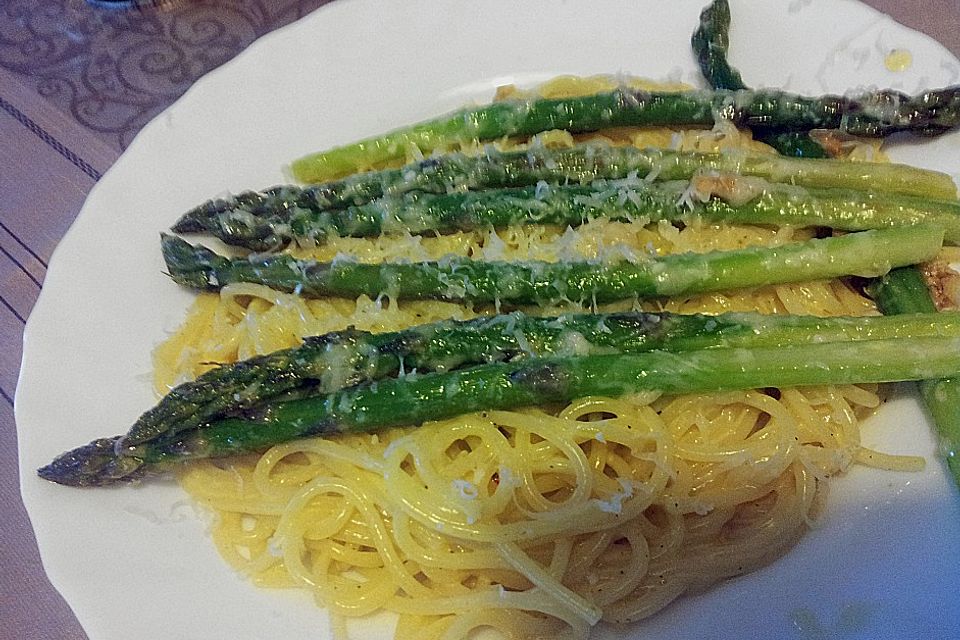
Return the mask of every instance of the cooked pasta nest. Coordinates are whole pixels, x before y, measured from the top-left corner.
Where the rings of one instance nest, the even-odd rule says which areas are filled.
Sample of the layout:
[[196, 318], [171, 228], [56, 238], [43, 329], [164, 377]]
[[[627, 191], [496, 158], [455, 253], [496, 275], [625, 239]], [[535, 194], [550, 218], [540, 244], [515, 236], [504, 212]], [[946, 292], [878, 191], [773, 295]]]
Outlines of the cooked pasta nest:
[[[877, 385], [844, 385], [664, 397], [653, 393], [621, 398], [581, 398], [566, 406], [477, 413], [415, 427], [282, 444], [258, 456], [190, 463], [179, 476], [188, 494], [217, 514], [212, 537], [224, 558], [258, 585], [308, 588], [331, 613], [335, 634], [346, 636], [346, 618], [387, 610], [399, 614], [396, 638], [466, 638], [474, 629], [491, 628], [508, 638], [585, 638], [595, 621], [630, 622], [651, 615], [681, 595], [753, 570], [782, 555], [805, 532], [820, 510], [828, 478], [858, 463], [901, 469], [918, 468], [923, 460], [883, 455], [860, 446], [861, 422], [882, 403]], [[354, 327], [379, 333], [442, 319], [465, 319], [496, 312], [494, 308], [438, 302], [399, 302], [386, 297], [308, 300], [246, 283], [199, 296], [184, 325], [155, 352], [157, 388], [161, 393], [213, 366], [296, 345], [305, 336]], [[320, 247], [291, 247], [295, 254], [327, 261], [346, 253], [360, 261], [427, 260], [452, 255], [483, 259], [556, 260], [661, 254], [780, 244], [810, 237], [807, 230], [736, 225], [623, 223], [595, 220], [575, 229], [529, 226], [422, 237], [334, 238]], [[841, 280], [775, 286], [647, 303], [642, 307], [689, 313], [749, 310], [826, 316], [876, 314], [873, 303]], [[687, 150], [766, 149], [735, 128], [721, 125], [709, 130], [620, 129], [589, 136], [620, 144], [672, 147]], [[610, 89], [612, 80], [561, 78], [539, 89], [550, 97]], [[529, 141], [502, 141], [501, 149], [533, 144], [568, 146], [587, 137], [551, 131]], [[852, 159], [882, 157], [875, 146], [852, 147]], [[641, 307], [633, 300], [587, 310], [610, 311]], [[547, 316], [579, 308], [567, 306], [524, 310]], [[499, 97], [517, 94], [507, 87]]]

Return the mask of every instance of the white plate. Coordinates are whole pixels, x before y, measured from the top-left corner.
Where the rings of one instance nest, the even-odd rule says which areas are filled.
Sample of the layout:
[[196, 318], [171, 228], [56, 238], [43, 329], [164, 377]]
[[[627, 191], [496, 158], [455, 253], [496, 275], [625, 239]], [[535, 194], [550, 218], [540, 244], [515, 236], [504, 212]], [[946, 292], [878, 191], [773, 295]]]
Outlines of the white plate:
[[[75, 490], [40, 481], [33, 471], [59, 453], [97, 437], [123, 432], [154, 400], [148, 380], [151, 349], [180, 322], [192, 296], [164, 277], [157, 235], [190, 206], [220, 192], [283, 182], [281, 167], [295, 157], [448, 111], [467, 101], [487, 101], [498, 83], [533, 83], [558, 74], [625, 73], [700, 82], [688, 43], [703, 0], [538, 1], [519, 3], [512, 0], [395, 3], [341, 0], [259, 41], [237, 59], [204, 78], [145, 129], [91, 193], [79, 217], [55, 253], [41, 297], [28, 323], [16, 407], [23, 493], [49, 577], [75, 611], [92, 640], [172, 638], [281, 638], [292, 640], [328, 638], [327, 616], [302, 593], [254, 589], [218, 559], [202, 518], [172, 482], [149, 482], [138, 488]], [[923, 473], [895, 474], [858, 469], [835, 484], [823, 524], [774, 566], [676, 604], [651, 620], [623, 629], [600, 629], [598, 637], [691, 638], [947, 638], [960, 628], [960, 501], [936, 455], [926, 418], [911, 397], [888, 404], [866, 430], [869, 442], [887, 450], [925, 455], [931, 462]], [[834, 0], [781, 0], [761, 3], [734, 2], [733, 57], [749, 82], [813, 93], [890, 85], [910, 91], [956, 82], [960, 65], [942, 46], [857, 3]], [[897, 147], [892, 156], [920, 165], [958, 172], [960, 137]], [[884, 69], [884, 55], [896, 47], [911, 51], [914, 66], [896, 74]], [[381, 620], [365, 624], [373, 638]]]

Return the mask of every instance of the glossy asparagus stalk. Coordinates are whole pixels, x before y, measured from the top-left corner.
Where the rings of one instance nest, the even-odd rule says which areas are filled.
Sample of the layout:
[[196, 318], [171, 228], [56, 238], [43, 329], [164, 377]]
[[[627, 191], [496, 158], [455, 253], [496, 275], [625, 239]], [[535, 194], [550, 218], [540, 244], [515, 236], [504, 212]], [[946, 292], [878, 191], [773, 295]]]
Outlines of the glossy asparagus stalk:
[[878, 382], [944, 377], [960, 371], [960, 338], [938, 337], [773, 347], [708, 349], [676, 353], [660, 351], [637, 354], [588, 355], [565, 358], [533, 358], [516, 362], [486, 364], [450, 372], [414, 375], [377, 381], [325, 395], [259, 406], [240, 416], [215, 421], [203, 429], [186, 432], [177, 437], [152, 441], [119, 454], [109, 448], [116, 439], [102, 439], [60, 457], [38, 471], [42, 478], [77, 486], [97, 486], [133, 479], [184, 460], [243, 454], [297, 438], [369, 431], [393, 426], [414, 425], [477, 411], [490, 411], [565, 402], [589, 395], [617, 396], [647, 390], [675, 393], [705, 392], [757, 387]]
[[729, 30], [731, 17], [728, 0], [714, 0], [701, 11], [698, 25], [691, 38], [691, 44], [701, 72], [711, 86], [716, 89], [740, 90], [748, 88], [739, 71], [730, 65], [727, 57], [729, 48]]
[[125, 446], [136, 445], [164, 436], [200, 427], [212, 419], [248, 409], [290, 391], [317, 395], [410, 371], [427, 372], [452, 370], [465, 366], [533, 357], [642, 352], [657, 349], [675, 351], [724, 347], [751, 347], [903, 337], [960, 335], [960, 314], [946, 314], [929, 318], [921, 314], [896, 318], [825, 318], [734, 313], [714, 316], [639, 312], [603, 314], [569, 314], [556, 317], [535, 317], [516, 312], [502, 316], [483, 317], [467, 321], [443, 321], [378, 335], [353, 329], [306, 338], [302, 345], [219, 367], [175, 388], [137, 420], [124, 438]]
[[[698, 26], [691, 39], [691, 44], [698, 62], [701, 72], [713, 89], [744, 90], [748, 89], [738, 70], [730, 65], [727, 58], [729, 43], [730, 10], [727, 0], [714, 0], [702, 10]], [[829, 156], [821, 145], [811, 138], [807, 132], [758, 131], [757, 139], [771, 146], [783, 155], [795, 157], [814, 158], [825, 158]]]
[[840, 321], [825, 326], [819, 318], [770, 320], [747, 313], [718, 317], [662, 313], [570, 314], [557, 317], [535, 317], [516, 312], [507, 315], [427, 324], [399, 331], [376, 334], [352, 329], [306, 338], [302, 345], [219, 367], [176, 387], [155, 406], [139, 418], [124, 438], [126, 445], [136, 445], [163, 435], [199, 427], [214, 417], [244, 410], [291, 390], [306, 388], [313, 394], [330, 393], [346, 387], [410, 371], [447, 371], [463, 366], [535, 356], [644, 351], [656, 348], [679, 349], [788, 339], [797, 333], [818, 331], [831, 335], [865, 334], [873, 336], [902, 329], [878, 326], [865, 328], [856, 320], [851, 326]]
[[402, 160], [413, 146], [425, 153], [448, 148], [458, 141], [491, 140], [514, 135], [526, 136], [553, 129], [584, 132], [619, 126], [669, 126], [712, 125], [720, 118], [757, 131], [808, 131], [814, 129], [837, 129], [853, 135], [879, 137], [906, 131], [924, 135], [938, 135], [960, 124], [960, 87], [955, 86], [929, 91], [915, 97], [889, 90], [854, 96], [831, 96], [807, 97], [778, 90], [725, 90], [678, 92], [653, 92], [624, 88], [582, 97], [504, 101], [474, 108], [469, 108], [377, 137], [300, 158], [292, 166], [295, 176], [304, 181], [324, 181]]
[[499, 152], [489, 147], [476, 156], [453, 153], [430, 158], [404, 167], [356, 174], [342, 180], [307, 186], [282, 185], [260, 192], [250, 191], [208, 201], [184, 214], [172, 229], [179, 233], [207, 232], [235, 221], [242, 223], [248, 217], [290, 216], [304, 212], [321, 212], [366, 204], [381, 197], [397, 197], [413, 192], [444, 194], [459, 191], [533, 186], [539, 183], [587, 185], [602, 179], [624, 179], [634, 175], [647, 181], [687, 180], [702, 171], [728, 172], [806, 187], [858, 189], [881, 193], [896, 193], [936, 199], [956, 198], [956, 187], [951, 177], [943, 173], [887, 163], [854, 163], [834, 161], [806, 161], [745, 152], [705, 153], [619, 147], [595, 142], [553, 151], [539, 145], [523, 151]]
[[[956, 483], [960, 488], [960, 377], [953, 376], [944, 378], [919, 380], [918, 385], [924, 402], [933, 419], [944, 457]], [[900, 318], [905, 316], [900, 314], [929, 314], [937, 311], [924, 278], [916, 267], [908, 267], [894, 270], [871, 283], [868, 290], [883, 313]]]
[[540, 184], [530, 187], [435, 194], [410, 193], [397, 197], [385, 197], [366, 204], [331, 210], [315, 210], [293, 207], [277, 215], [238, 215], [231, 211], [207, 218], [204, 230], [228, 244], [259, 250], [275, 249], [293, 242], [300, 244], [321, 244], [330, 236], [372, 237], [387, 233], [435, 234], [522, 224], [542, 224], [576, 226], [597, 217], [621, 221], [688, 221], [695, 217], [712, 222], [826, 227], [852, 231], [928, 223], [945, 230], [945, 243], [960, 244], [960, 202], [881, 193], [834, 189], [808, 189], [730, 174], [693, 176], [692, 183], [681, 181], [647, 183], [641, 180], [599, 181], [589, 186]]
[[387, 295], [399, 299], [433, 299], [512, 304], [599, 303], [626, 299], [684, 295], [774, 284], [832, 278], [846, 275], [879, 276], [896, 267], [933, 259], [942, 244], [943, 232], [928, 226], [916, 226], [857, 233], [772, 247], [756, 247], [724, 252], [676, 254], [634, 262], [490, 262], [453, 258], [437, 262], [366, 264], [344, 261], [328, 263], [297, 259], [289, 255], [257, 256], [229, 259], [200, 246], [194, 246], [174, 236], [162, 236], [162, 248], [170, 276], [178, 283], [195, 289], [214, 290], [233, 282], [256, 283], [309, 297], [346, 297]]

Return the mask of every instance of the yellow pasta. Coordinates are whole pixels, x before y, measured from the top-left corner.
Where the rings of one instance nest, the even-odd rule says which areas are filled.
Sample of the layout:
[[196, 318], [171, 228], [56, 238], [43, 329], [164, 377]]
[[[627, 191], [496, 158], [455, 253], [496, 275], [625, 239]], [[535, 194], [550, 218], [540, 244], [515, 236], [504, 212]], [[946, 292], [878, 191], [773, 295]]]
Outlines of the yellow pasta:
[[[475, 629], [491, 628], [507, 638], [585, 638], [597, 621], [632, 622], [653, 614], [683, 594], [753, 570], [780, 556], [805, 532], [820, 511], [826, 480], [855, 463], [910, 469], [923, 462], [866, 451], [860, 444], [861, 421], [881, 403], [878, 387], [864, 385], [750, 391], [673, 397], [645, 394], [622, 398], [582, 398], [566, 406], [483, 412], [414, 427], [325, 439], [305, 439], [276, 446], [262, 455], [190, 464], [179, 476], [184, 489], [219, 516], [212, 537], [225, 560], [260, 586], [308, 588], [333, 616], [335, 632], [345, 634], [344, 619], [386, 609], [399, 614], [396, 639], [460, 639]], [[156, 351], [156, 384], [162, 392], [213, 365], [292, 346], [305, 336], [355, 327], [373, 331], [389, 331], [446, 318], [464, 319], [496, 312], [492, 308], [437, 302], [400, 302], [387, 298], [305, 300], [256, 285], [228, 285], [218, 294], [201, 294], [183, 327]], [[320, 247], [294, 250], [322, 260], [347, 252], [362, 261], [435, 259], [445, 254], [481, 258], [558, 260], [601, 256], [610, 252], [667, 253], [778, 244], [808, 237], [808, 232], [787, 228], [623, 223], [595, 220], [575, 230], [530, 226], [420, 238], [334, 239]], [[871, 302], [843, 283], [832, 280], [662, 301], [661, 308], [682, 312], [758, 311], [823, 315], [876, 314]], [[614, 142], [689, 148], [762, 147], [738, 131], [720, 127], [708, 131], [620, 130], [603, 134]], [[565, 77], [545, 87], [546, 94], [603, 89], [594, 78], [584, 85]], [[550, 133], [538, 143], [561, 145], [575, 141], [567, 134]], [[549, 316], [569, 309], [558, 307], [527, 310]], [[602, 311], [630, 308], [628, 302], [601, 306]]]

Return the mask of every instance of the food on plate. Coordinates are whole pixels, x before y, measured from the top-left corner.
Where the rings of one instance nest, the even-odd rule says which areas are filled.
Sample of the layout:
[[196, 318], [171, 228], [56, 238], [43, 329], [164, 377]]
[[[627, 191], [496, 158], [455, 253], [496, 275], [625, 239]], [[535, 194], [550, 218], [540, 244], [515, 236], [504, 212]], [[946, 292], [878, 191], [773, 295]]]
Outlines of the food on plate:
[[[710, 3], [701, 13], [700, 22], [691, 39], [691, 44], [701, 72], [713, 89], [740, 90], [748, 89], [738, 70], [732, 67], [727, 60], [729, 42], [730, 10], [726, 0], [719, 0]], [[823, 158], [829, 156], [824, 147], [815, 140], [808, 131], [790, 131], [777, 130], [770, 132], [756, 132], [756, 138], [771, 146], [783, 155], [810, 158]]]
[[730, 313], [712, 315], [659, 312], [629, 312], [536, 317], [517, 312], [458, 321], [447, 320], [380, 334], [351, 329], [305, 338], [301, 345], [213, 368], [195, 380], [177, 385], [155, 407], [143, 415], [124, 437], [125, 445], [135, 445], [199, 426], [212, 417], [244, 410], [294, 390], [325, 393], [411, 371], [444, 372], [474, 364], [510, 361], [537, 356], [599, 355], [612, 352], [637, 353], [656, 350], [683, 351], [719, 348], [776, 347], [816, 343], [932, 337], [960, 337], [960, 321], [954, 313], [934, 314], [931, 308], [925, 313], [909, 314], [896, 319], [874, 316], [854, 318]]
[[[461, 141], [488, 141], [511, 136], [528, 136], [556, 129], [579, 133], [618, 127], [683, 126], [712, 126], [721, 121], [752, 129], [761, 135], [802, 133], [820, 129], [835, 130], [850, 136], [883, 137], [903, 131], [924, 135], [939, 135], [960, 125], [960, 86], [947, 87], [912, 96], [888, 89], [855, 96], [806, 97], [774, 89], [719, 88], [712, 91], [655, 91], [618, 86], [612, 90], [585, 95], [550, 98], [519, 98], [463, 110], [366, 140], [299, 158], [291, 165], [296, 178], [303, 182], [321, 182], [404, 159], [413, 147], [421, 153], [449, 150]], [[699, 59], [707, 64], [722, 57], [724, 48], [706, 45], [709, 56]], [[714, 79], [735, 80], [718, 74]]]
[[893, 91], [882, 91], [855, 97], [840, 96], [806, 97], [775, 90], [652, 92], [623, 89], [576, 98], [507, 101], [465, 110], [372, 139], [298, 159], [293, 165], [294, 175], [303, 182], [328, 180], [405, 158], [410, 146], [427, 153], [450, 146], [458, 140], [494, 140], [501, 137], [530, 135], [557, 129], [573, 132], [588, 132], [611, 127], [648, 126], [712, 126], [722, 119], [736, 125], [761, 130], [809, 131], [815, 129], [836, 129], [853, 136], [882, 137], [901, 132], [911, 132], [923, 135], [938, 135], [956, 127], [960, 119], [960, 87], [949, 87], [911, 96]]
[[[616, 192], [618, 207], [636, 205], [657, 220], [684, 213], [675, 186], [696, 177], [707, 180], [706, 171], [741, 177], [739, 183], [753, 185], [736, 198], [756, 208], [757, 219], [740, 221], [777, 224], [854, 224], [843, 220], [851, 216], [859, 224], [852, 229], [872, 228], [868, 220], [901, 206], [905, 216], [943, 214], [937, 222], [947, 228], [956, 216], [956, 185], [947, 174], [901, 165], [830, 160], [813, 163], [753, 152], [709, 153], [613, 145], [595, 142], [555, 149], [539, 146], [503, 152], [488, 144], [475, 156], [458, 153], [435, 156], [399, 168], [356, 174], [339, 181], [304, 186], [282, 185], [260, 192], [250, 191], [209, 201], [187, 212], [171, 228], [178, 233], [209, 233], [229, 243], [256, 249], [276, 248], [295, 238], [316, 243], [333, 233], [342, 236], [377, 235], [381, 230], [420, 232], [432, 230], [472, 229], [487, 221], [495, 225], [544, 216], [531, 207], [550, 206], [539, 202], [567, 194], [594, 208], [578, 215], [566, 208], [542, 221], [575, 224], [597, 215], [609, 215], [605, 202], [596, 202], [595, 193]], [[799, 202], [785, 212], [775, 208], [792, 195]], [[696, 198], [686, 198], [684, 204], [703, 213], [705, 208]], [[814, 209], [802, 218], [764, 217], [798, 215], [797, 207]], [[806, 188], [790, 190], [743, 177]], [[493, 218], [485, 210], [491, 199], [499, 209]], [[775, 203], [758, 202], [770, 190]], [[469, 207], [462, 220], [450, 212]], [[711, 198], [709, 206], [724, 209], [723, 203]], [[891, 193], [924, 199], [894, 198], [886, 199]], [[517, 188], [534, 188], [534, 198]], [[852, 198], [847, 207], [841, 206], [845, 198]], [[655, 183], [670, 180], [671, 187]], [[715, 219], [722, 214], [706, 210]]]
[[651, 92], [622, 89], [576, 98], [505, 101], [482, 107], [472, 108], [372, 139], [302, 158], [293, 163], [296, 178], [306, 182], [327, 180], [405, 158], [408, 148], [415, 147], [426, 153], [449, 146], [457, 140], [492, 140], [507, 136], [523, 136], [558, 129], [574, 132], [588, 132], [610, 127], [633, 126], [712, 126], [722, 119], [736, 125], [764, 130], [777, 129], [807, 131], [815, 129], [836, 129], [855, 136], [880, 137], [906, 131], [927, 135], [942, 134], [960, 123], [960, 87], [948, 87], [912, 97], [892, 90], [855, 97], [828, 96], [811, 98], [774, 90]]
[[[589, 185], [550, 184], [542, 180], [535, 186], [439, 194], [409, 193], [399, 197], [381, 197], [370, 203], [330, 210], [303, 208], [294, 204], [263, 215], [234, 209], [189, 219], [191, 232], [206, 232], [229, 244], [257, 250], [277, 249], [295, 241], [299, 244], [319, 243], [329, 236], [367, 237], [388, 233], [449, 233], [487, 227], [502, 228], [515, 224], [540, 224], [576, 226], [594, 218], [605, 217], [613, 220], [653, 222], [661, 220], [688, 223], [693, 218], [714, 222], [830, 227], [838, 230], [855, 231], [925, 223], [943, 230], [947, 241], [960, 241], [960, 202], [896, 194], [834, 189], [809, 189], [725, 172], [693, 175], [688, 180], [648, 183], [634, 175], [622, 180], [593, 182]], [[185, 225], [175, 225], [183, 232]]]
[[[956, 484], [960, 487], [960, 377], [952, 376], [945, 378], [923, 379], [918, 385], [924, 404], [932, 417], [940, 442], [943, 456]], [[937, 311], [937, 307], [930, 293], [927, 282], [917, 267], [906, 267], [893, 270], [884, 276], [875, 280], [869, 287], [870, 296], [874, 299], [880, 312], [889, 315], [913, 314]]]
[[[958, 365], [954, 353], [960, 345], [960, 322], [954, 314], [923, 314], [886, 319], [800, 317], [783, 321], [750, 315], [680, 316], [643, 313], [535, 318], [500, 316], [431, 330], [430, 326], [389, 334], [370, 335], [364, 343], [355, 331], [324, 336], [313, 345], [273, 356], [272, 360], [305, 368], [308, 354], [321, 355], [310, 375], [320, 379], [313, 385], [296, 384], [297, 374], [282, 376], [294, 381], [289, 388], [276, 391], [268, 403], [264, 397], [227, 412], [217, 396], [209, 419], [191, 429], [196, 413], [162, 431], [158, 428], [97, 441], [66, 454], [40, 470], [41, 477], [73, 486], [100, 486], [128, 480], [193, 459], [224, 457], [255, 452], [298, 438], [362, 432], [447, 418], [474, 411], [523, 408], [600, 395], [617, 397], [640, 392], [689, 393], [762, 387], [899, 381], [950, 375]], [[422, 363], [425, 374], [399, 374], [401, 359], [389, 348], [432, 332], [441, 350], [441, 360], [411, 357], [410, 367]], [[159, 408], [174, 406], [194, 388], [201, 391], [230, 374], [216, 369], [207, 379], [176, 388], [176, 397]], [[484, 329], [457, 354], [446, 342], [465, 327]], [[377, 373], [371, 382], [355, 383], [377, 371], [378, 352], [369, 347], [378, 341], [386, 347], [387, 373]], [[231, 366], [243, 375], [255, 365], [271, 361], [269, 356]], [[240, 392], [260, 387], [258, 377], [235, 388]], [[280, 365], [264, 383], [273, 386]]]
[[933, 259], [942, 245], [943, 231], [927, 226], [907, 226], [785, 244], [770, 248], [752, 247], [737, 250], [655, 256], [630, 254], [625, 258], [597, 261], [483, 261], [452, 257], [433, 262], [368, 264], [346, 259], [325, 263], [284, 254], [258, 255], [229, 259], [199, 245], [193, 246], [175, 236], [163, 236], [163, 253], [169, 274], [179, 284], [203, 290], [216, 290], [230, 283], [264, 284], [274, 289], [310, 297], [388, 296], [398, 299], [435, 299], [485, 303], [550, 305], [565, 302], [584, 304], [685, 295], [847, 275], [880, 276], [893, 268]]
[[[960, 324], [955, 313], [938, 311], [915, 264], [938, 259], [943, 242], [958, 242], [956, 188], [945, 174], [885, 164], [878, 146], [853, 140], [831, 147], [805, 131], [825, 125], [868, 137], [902, 129], [937, 134], [955, 125], [956, 87], [915, 99], [884, 91], [865, 98], [805, 98], [746, 86], [725, 60], [728, 11], [720, 0], [701, 19], [701, 61], [717, 92], [673, 92], [624, 80], [562, 78], [539, 88], [542, 98], [505, 87], [495, 103], [295, 162], [298, 177], [332, 182], [248, 192], [202, 204], [179, 219], [174, 232], [211, 234], [257, 252], [228, 257], [166, 234], [161, 246], [173, 280], [201, 290], [185, 324], [155, 353], [157, 388], [169, 393], [124, 435], [100, 439], [58, 457], [39, 474], [64, 485], [101, 486], [173, 470], [188, 493], [217, 514], [212, 536], [223, 557], [258, 584], [309, 588], [331, 613], [336, 636], [347, 635], [345, 618], [385, 610], [399, 614], [396, 638], [461, 638], [490, 627], [508, 637], [586, 637], [598, 621], [629, 622], [648, 617], [678, 597], [763, 566], [788, 550], [820, 514], [828, 479], [856, 463], [903, 471], [922, 469], [924, 460], [870, 450], [860, 443], [862, 424], [885, 399], [884, 382], [919, 379], [944, 435], [956, 443], [960, 397], [948, 376], [960, 373]], [[848, 159], [779, 158], [734, 125], [754, 127], [757, 137], [797, 156], [841, 150]], [[647, 125], [699, 125], [710, 129], [679, 130]]]

